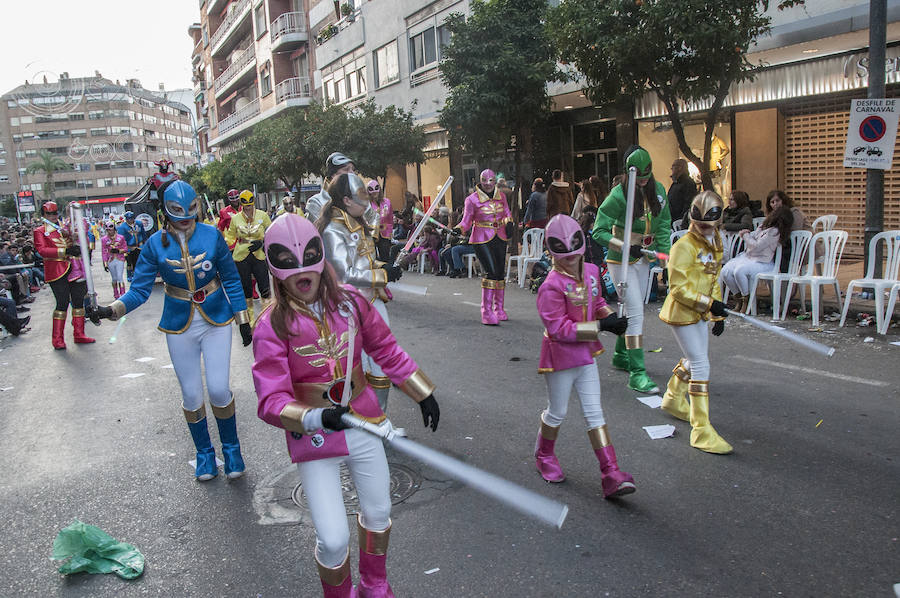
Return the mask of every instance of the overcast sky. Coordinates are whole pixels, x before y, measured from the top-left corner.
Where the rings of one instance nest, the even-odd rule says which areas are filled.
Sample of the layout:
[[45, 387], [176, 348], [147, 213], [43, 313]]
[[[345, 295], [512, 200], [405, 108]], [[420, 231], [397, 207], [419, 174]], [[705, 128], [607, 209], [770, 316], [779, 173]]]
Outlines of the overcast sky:
[[27, 81], [41, 81], [46, 73], [48, 80], [55, 80], [60, 72], [68, 72], [71, 77], [92, 76], [96, 70], [111, 81], [138, 78], [146, 89], [156, 90], [161, 82], [167, 90], [192, 87], [190, 58], [193, 44], [188, 34], [189, 25], [199, 21], [199, 2], [195, 0], [156, 0], [150, 3], [131, 0], [27, 0], [23, 2], [3, 2], [4, 32], [0, 39], [4, 63], [0, 71], [0, 95]]

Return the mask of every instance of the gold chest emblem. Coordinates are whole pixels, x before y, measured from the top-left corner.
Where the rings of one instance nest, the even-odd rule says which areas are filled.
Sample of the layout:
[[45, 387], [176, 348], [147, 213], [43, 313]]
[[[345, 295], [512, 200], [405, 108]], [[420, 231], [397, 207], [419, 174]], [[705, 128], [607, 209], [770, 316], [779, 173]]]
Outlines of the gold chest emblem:
[[341, 368], [339, 360], [347, 356], [349, 336], [348, 331], [344, 331], [339, 337], [333, 333], [325, 333], [313, 344], [293, 348], [294, 352], [301, 356], [313, 358], [308, 363], [314, 367], [326, 366], [337, 376], [341, 375]]
[[206, 251], [196, 256], [188, 255], [181, 260], [177, 260], [166, 258], [166, 263], [173, 267], [173, 272], [180, 274], [186, 274], [188, 270], [196, 270], [202, 267], [202, 263], [206, 256]]

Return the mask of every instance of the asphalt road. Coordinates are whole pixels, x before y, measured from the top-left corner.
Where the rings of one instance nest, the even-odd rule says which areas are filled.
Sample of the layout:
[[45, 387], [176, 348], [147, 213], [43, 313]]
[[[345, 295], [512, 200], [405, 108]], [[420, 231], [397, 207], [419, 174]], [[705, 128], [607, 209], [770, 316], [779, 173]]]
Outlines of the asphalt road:
[[[531, 451], [547, 389], [536, 368], [542, 331], [530, 292], [513, 287], [506, 293], [510, 321], [489, 329], [478, 322], [479, 280], [453, 280], [409, 273], [402, 282], [429, 286], [425, 297], [397, 293], [389, 309], [396, 338], [436, 383], [443, 416], [437, 434], [423, 429], [416, 405], [394, 390], [388, 414], [416, 440], [569, 505], [569, 517], [560, 531], [537, 523], [407, 458], [388, 452], [409, 485], [394, 510], [388, 569], [394, 592], [401, 597], [788, 596], [890, 596], [900, 577], [898, 506], [900, 502], [900, 370], [899, 335], [864, 343], [870, 329], [840, 329], [834, 334], [808, 332], [808, 323], [794, 322], [786, 326], [839, 348], [832, 360], [814, 355], [742, 323], [729, 321], [724, 336], [711, 340], [711, 418], [719, 433], [736, 447], [732, 456], [707, 455], [688, 446], [689, 425], [639, 403], [625, 385], [625, 375], [609, 367], [610, 353], [599, 356], [605, 413], [621, 466], [635, 476], [638, 492], [616, 502], [602, 499], [599, 472], [575, 397], [556, 447], [568, 480], [559, 485], [546, 485], [535, 471]], [[230, 376], [248, 475], [237, 481], [195, 482], [192, 473], [193, 447], [180, 410], [180, 393], [157, 322], [163, 299], [159, 286], [147, 304], [128, 316], [114, 345], [107, 342], [116, 325], [87, 326], [97, 344], [76, 346], [67, 327], [68, 351], [53, 351], [50, 345], [51, 292], [42, 290], [32, 307], [33, 331], [0, 342], [0, 454], [4, 455], [0, 503], [4, 532], [0, 563], [0, 597], [208, 596], [275, 597], [321, 595], [313, 559], [314, 532], [303, 510], [291, 501], [294, 479], [281, 432], [257, 419], [250, 367], [253, 356], [234, 329]], [[138, 547], [147, 559], [144, 576], [129, 582], [110, 575], [61, 576], [49, 557], [56, 534], [76, 517]], [[655, 317], [659, 304], [649, 305], [644, 346], [663, 350], [647, 354], [648, 371], [662, 386], [680, 355], [670, 330]], [[673, 423], [675, 437], [652, 441], [641, 426]], [[98, 271], [103, 303], [112, 300], [105, 276]]]

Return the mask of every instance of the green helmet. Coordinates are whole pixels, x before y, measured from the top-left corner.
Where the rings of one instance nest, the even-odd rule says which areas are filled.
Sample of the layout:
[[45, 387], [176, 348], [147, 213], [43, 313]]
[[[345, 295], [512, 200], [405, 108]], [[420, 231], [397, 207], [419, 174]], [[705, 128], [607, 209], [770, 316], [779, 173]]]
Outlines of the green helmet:
[[632, 166], [637, 169], [637, 178], [641, 180], [649, 179], [652, 175], [652, 161], [650, 155], [644, 148], [637, 146], [635, 150], [630, 153], [627, 158], [625, 163], [626, 171]]

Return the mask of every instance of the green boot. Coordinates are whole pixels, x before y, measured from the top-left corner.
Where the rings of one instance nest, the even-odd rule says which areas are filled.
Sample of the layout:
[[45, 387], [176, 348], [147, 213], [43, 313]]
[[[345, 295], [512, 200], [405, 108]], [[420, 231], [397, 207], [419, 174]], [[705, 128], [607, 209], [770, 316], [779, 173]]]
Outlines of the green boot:
[[617, 369], [625, 371], [630, 371], [629, 357], [626, 351], [626, 344], [624, 335], [617, 337], [616, 345], [614, 354], [612, 358], [612, 365]]
[[659, 392], [659, 388], [657, 384], [650, 379], [646, 372], [644, 361], [644, 355], [642, 347], [642, 335], [626, 336], [626, 346], [631, 347], [627, 351], [630, 367], [630, 373], [628, 387], [633, 390], [643, 393]]

